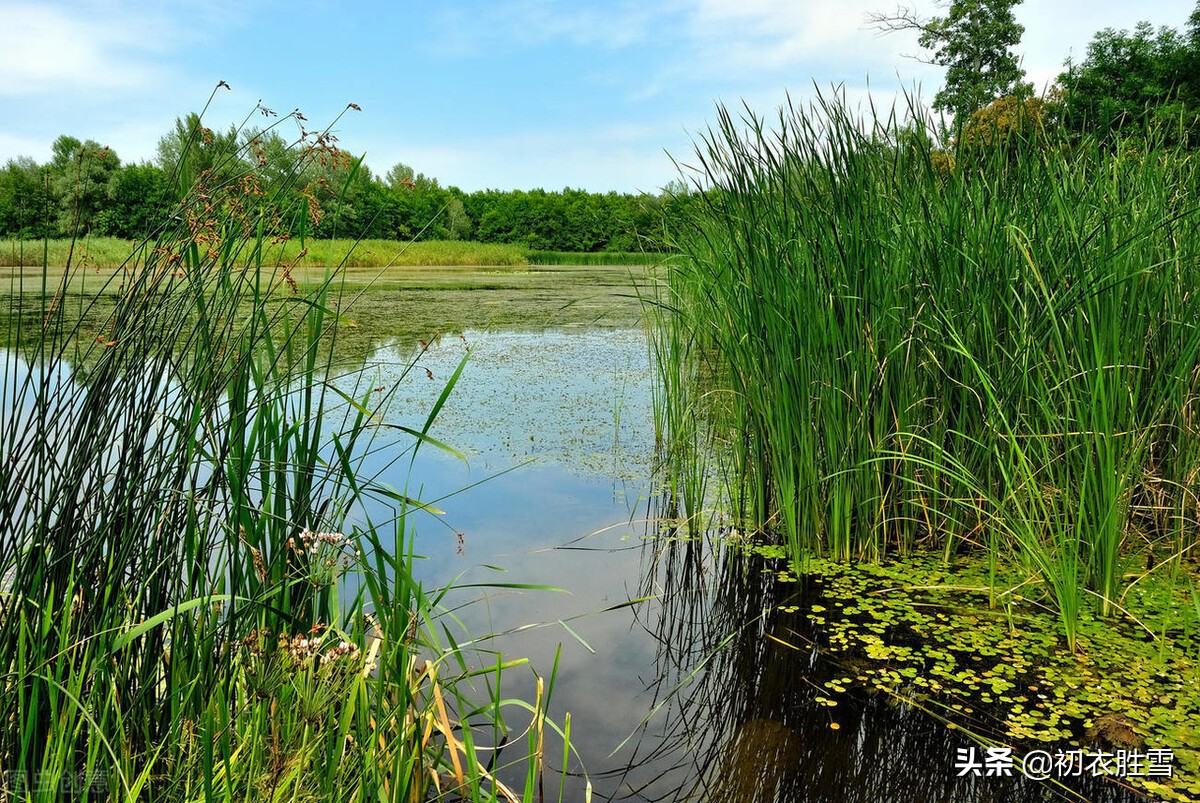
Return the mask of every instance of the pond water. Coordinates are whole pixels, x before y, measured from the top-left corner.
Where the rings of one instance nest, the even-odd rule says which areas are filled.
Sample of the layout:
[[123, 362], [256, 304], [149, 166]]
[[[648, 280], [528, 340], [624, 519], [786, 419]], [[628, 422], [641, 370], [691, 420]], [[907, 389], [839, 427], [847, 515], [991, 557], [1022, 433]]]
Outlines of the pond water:
[[[417, 574], [433, 585], [503, 582], [555, 586], [559, 591], [467, 588], [451, 596], [466, 629], [509, 657], [525, 656], [545, 676], [558, 659], [551, 718], [571, 712], [574, 750], [566, 800], [583, 800], [585, 772], [598, 800], [815, 801], [1026, 801], [1073, 799], [1064, 788], [1019, 777], [957, 777], [958, 750], [981, 749], [933, 718], [884, 695], [842, 694], [836, 714], [818, 701], [824, 683], [844, 671], [819, 653], [782, 644], [808, 625], [779, 607], [812, 591], [775, 583], [761, 561], [708, 542], [679, 537], [660, 526], [653, 474], [652, 367], [637, 300], [610, 272], [570, 269], [556, 286], [549, 271], [539, 273], [538, 303], [521, 310], [496, 304], [512, 287], [475, 291], [469, 306], [505, 320], [489, 329], [450, 325], [439, 339], [422, 345], [387, 336], [370, 361], [384, 384], [400, 369], [410, 372], [392, 414], [409, 427], [420, 427], [443, 384], [470, 351], [461, 379], [429, 433], [465, 453], [465, 462], [426, 448], [415, 464], [407, 487], [447, 512], [443, 520], [416, 519], [417, 551], [426, 557]], [[1089, 800], [1141, 799], [1110, 783], [1074, 785]], [[420, 303], [461, 310], [453, 300], [428, 287]], [[532, 677], [518, 673], [505, 692], [529, 697]], [[580, 319], [581, 293], [590, 310]]]
[[[550, 714], [557, 721], [571, 712], [573, 749], [565, 800], [584, 800], [585, 776], [597, 800], [675, 801], [1034, 801], [1072, 798], [1061, 788], [1012, 776], [957, 776], [956, 759], [974, 743], [926, 714], [882, 694], [843, 694], [836, 709], [820, 703], [823, 685], [846, 670], [804, 645], [805, 622], [794, 610], [811, 604], [812, 587], [780, 583], [762, 560], [725, 547], [718, 539], [687, 539], [663, 525], [654, 481], [653, 372], [638, 299], [627, 269], [567, 268], [520, 272], [398, 271], [362, 296], [354, 352], [380, 387], [402, 378], [387, 420], [420, 430], [450, 376], [466, 361], [457, 385], [428, 433], [461, 452], [464, 460], [425, 445], [412, 463], [381, 450], [366, 467], [446, 513], [414, 517], [417, 575], [429, 588], [455, 584], [447, 602], [468, 633], [506, 657], [524, 657], [545, 677], [558, 660]], [[1077, 786], [1086, 800], [1141, 800], [1115, 784]], [[506, 676], [505, 695], [532, 698], [533, 673], [517, 668]], [[558, 778], [547, 777], [546, 799], [557, 799]], [[559, 590], [494, 587], [496, 583], [548, 586]], [[550, 746], [550, 767], [557, 770], [562, 747]]]

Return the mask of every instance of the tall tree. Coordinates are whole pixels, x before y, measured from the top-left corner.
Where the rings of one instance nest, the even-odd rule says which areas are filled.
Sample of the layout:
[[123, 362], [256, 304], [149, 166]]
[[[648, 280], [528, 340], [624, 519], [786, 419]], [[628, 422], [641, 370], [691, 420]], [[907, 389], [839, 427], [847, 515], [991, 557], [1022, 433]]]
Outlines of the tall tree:
[[439, 181], [434, 177], [427, 176], [423, 173], [416, 173], [412, 167], [402, 162], [398, 162], [389, 169], [384, 178], [385, 184], [394, 190], [409, 189], [423, 192], [440, 190]]
[[1067, 125], [1078, 132], [1089, 132], [1107, 136], [1134, 129], [1152, 129], [1171, 141], [1200, 142], [1200, 6], [1199, 2], [1188, 21], [1186, 34], [1165, 26], [1155, 30], [1148, 21], [1140, 22], [1132, 32], [1107, 28], [1097, 33], [1088, 46], [1085, 59], [1077, 65], [1069, 64], [1058, 80], [1064, 91], [1063, 116]]
[[60, 136], [51, 144], [52, 156], [49, 165], [51, 169], [60, 172], [64, 172], [75, 158], [83, 144], [78, 138], [65, 134]]
[[1033, 87], [1024, 80], [1024, 72], [1012, 48], [1020, 42], [1025, 28], [1016, 21], [1012, 10], [1021, 0], [952, 0], [945, 16], [923, 17], [910, 8], [900, 7], [894, 15], [872, 14], [868, 19], [876, 28], [885, 32], [917, 31], [919, 45], [932, 53], [925, 62], [947, 68], [945, 84], [935, 96], [933, 108], [953, 115], [956, 126], [965, 124], [971, 114], [1001, 96], [1027, 97], [1032, 94]]
[[107, 203], [104, 209], [97, 214], [94, 223], [94, 228], [97, 233], [132, 239], [140, 239], [148, 236], [165, 221], [170, 209], [172, 198], [169, 176], [159, 167], [149, 163], [137, 165], [124, 165], [110, 177], [107, 189]]
[[10, 161], [0, 171], [0, 235], [13, 236], [22, 239], [52, 236], [56, 230], [57, 220], [57, 208], [54, 204], [49, 171], [28, 157], [20, 157]]
[[58, 231], [67, 236], [81, 236], [91, 231], [97, 215], [109, 204], [108, 187], [110, 180], [120, 167], [120, 161], [115, 151], [92, 140], [80, 143], [76, 138], [63, 135], [59, 137], [52, 146], [53, 157], [50, 164], [52, 191], [58, 201], [59, 211]]
[[173, 130], [158, 141], [156, 162], [173, 180], [177, 197], [184, 197], [198, 179], [203, 178], [205, 184], [211, 187], [223, 184], [232, 178], [246, 173], [249, 169], [243, 159], [236, 125], [231, 125], [226, 131], [216, 131], [205, 127], [198, 114], [190, 113], [184, 118], [177, 118]]
[[393, 190], [408, 189], [413, 189], [415, 186], [414, 182], [415, 172], [412, 167], [402, 162], [398, 162], [387, 171], [384, 180], [385, 184]]

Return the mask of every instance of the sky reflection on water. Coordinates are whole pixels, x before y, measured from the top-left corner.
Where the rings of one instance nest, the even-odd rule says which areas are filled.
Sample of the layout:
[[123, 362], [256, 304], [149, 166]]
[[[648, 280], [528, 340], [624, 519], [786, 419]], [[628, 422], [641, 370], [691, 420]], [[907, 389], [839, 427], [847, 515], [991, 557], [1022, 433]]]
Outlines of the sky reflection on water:
[[[416, 429], [470, 345], [470, 361], [430, 434], [466, 453], [466, 464], [424, 446], [413, 467], [409, 490], [446, 511], [444, 518], [419, 515], [415, 522], [419, 577], [434, 585], [509, 582], [554, 586], [565, 591], [464, 588], [447, 598], [468, 631], [508, 657], [526, 657], [544, 677], [559, 657], [551, 718], [571, 712], [575, 750], [566, 800], [582, 799], [581, 771], [589, 774], [597, 799], [743, 801], [964, 801], [979, 802], [1062, 800], [1061, 791], [1020, 778], [956, 778], [955, 751], [972, 743], [929, 717], [882, 695], [844, 694], [836, 716], [815, 700], [826, 681], [844, 671], [814, 652], [780, 646], [805, 626], [802, 614], [780, 612], [782, 602], [806, 605], [795, 586], [778, 587], [762, 562], [707, 540], [659, 539], [651, 474], [653, 465], [652, 375], [644, 333], [634, 328], [584, 331], [477, 332], [442, 338], [418, 356], [392, 408], [399, 420]], [[379, 352], [381, 384], [413, 359], [401, 348]], [[519, 671], [505, 680], [504, 693], [530, 698], [532, 675]], [[1084, 787], [1088, 800], [1132, 800], [1116, 785]]]

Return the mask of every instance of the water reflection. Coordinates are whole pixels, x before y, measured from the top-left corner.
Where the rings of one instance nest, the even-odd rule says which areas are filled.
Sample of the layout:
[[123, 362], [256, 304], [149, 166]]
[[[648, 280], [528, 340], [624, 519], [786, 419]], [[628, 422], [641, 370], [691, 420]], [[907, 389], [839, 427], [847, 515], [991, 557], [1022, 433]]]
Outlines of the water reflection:
[[[466, 462], [426, 445], [413, 457], [410, 436], [380, 442], [362, 470], [448, 511], [410, 520], [422, 562], [415, 571], [428, 588], [458, 584], [445, 603], [483, 648], [526, 657], [543, 676], [559, 661], [551, 712], [558, 720], [569, 710], [574, 723], [566, 800], [582, 800], [585, 771], [599, 800], [664, 801], [1039, 801], [1059, 798], [1059, 790], [1015, 778], [956, 778], [952, 761], [967, 740], [921, 712], [884, 695], [840, 694], [834, 707], [821, 704], [825, 683], [848, 671], [811, 648], [804, 610], [817, 590], [797, 584], [781, 585], [762, 562], [709, 539], [691, 540], [658, 528], [663, 505], [652, 499], [651, 367], [642, 331], [627, 325], [615, 328], [457, 329], [423, 347], [405, 333], [377, 331], [356, 344], [373, 353], [366, 371], [340, 381], [354, 398], [375, 387], [396, 387], [385, 420], [421, 431], [445, 384], [471, 349], [459, 385], [442, 406], [428, 433], [465, 453]], [[531, 699], [532, 673], [506, 674], [504, 696]], [[1086, 799], [1117, 802], [1137, 799], [1112, 785], [1083, 788]], [[38, 378], [43, 387], [76, 387], [78, 374]], [[563, 299], [524, 294], [524, 302], [545, 311]], [[27, 366], [15, 361], [5, 385], [27, 378]], [[386, 511], [363, 508], [351, 516], [387, 521]], [[567, 593], [494, 585], [498, 583], [556, 586]], [[447, 328], [441, 317], [420, 322], [420, 332]], [[562, 748], [552, 743], [546, 749], [551, 769]], [[479, 300], [482, 290], [454, 290]], [[16, 413], [7, 425], [24, 426]]]
[[821, 598], [815, 582], [778, 582], [776, 571], [762, 559], [716, 542], [668, 537], [647, 546], [645, 591], [658, 592], [661, 605], [643, 610], [642, 624], [657, 638], [655, 690], [659, 710], [644, 727], [621, 773], [622, 799], [725, 802], [768, 801], [876, 803], [880, 801], [967, 801], [971, 803], [1060, 800], [1133, 801], [1143, 798], [1112, 783], [1090, 779], [1069, 789], [1026, 780], [1015, 771], [1011, 777], [957, 777], [956, 750], [973, 746], [968, 739], [923, 712], [885, 694], [831, 693], [825, 684], [857, 674], [852, 666], [835, 662], [812, 646], [816, 635], [805, 612]]
[[[460, 584], [446, 600], [469, 632], [506, 657], [525, 656], [543, 676], [558, 662], [551, 715], [572, 714], [574, 748], [565, 800], [583, 799], [585, 772], [598, 800], [663, 801], [1034, 801], [1071, 799], [1064, 790], [1020, 778], [956, 778], [955, 751], [972, 743], [924, 713], [883, 694], [829, 694], [824, 684], [849, 672], [808, 645], [814, 635], [803, 610], [814, 602], [817, 588], [779, 581], [766, 564], [713, 538], [693, 539], [659, 528], [665, 506], [651, 496], [649, 370], [642, 334], [635, 330], [552, 332], [469, 332], [437, 342], [419, 356], [415, 381], [397, 396], [396, 415], [416, 427], [442, 386], [422, 373], [427, 367], [436, 379], [450, 375], [471, 347], [463, 379], [430, 432], [468, 454], [465, 463], [427, 449], [412, 467], [422, 498], [447, 509], [446, 521], [417, 520], [417, 550], [426, 557], [417, 573], [431, 585]], [[1080, 790], [1088, 801], [1137, 800], [1116, 786], [1096, 783]], [[529, 696], [532, 674], [515, 673], [504, 680], [505, 696]], [[569, 592], [484, 587], [497, 581], [556, 586]], [[411, 355], [384, 352], [381, 364], [407, 364]], [[561, 748], [551, 743], [546, 755], [561, 756]]]

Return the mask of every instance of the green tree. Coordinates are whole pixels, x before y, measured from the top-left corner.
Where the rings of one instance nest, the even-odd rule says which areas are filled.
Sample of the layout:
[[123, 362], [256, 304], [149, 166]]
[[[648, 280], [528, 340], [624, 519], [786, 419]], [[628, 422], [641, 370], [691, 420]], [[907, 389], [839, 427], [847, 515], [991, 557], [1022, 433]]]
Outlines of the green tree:
[[[335, 237], [358, 236], [371, 226], [374, 209], [373, 195], [377, 184], [368, 167], [344, 151], [323, 152], [324, 158], [312, 159], [305, 164], [295, 190], [296, 195], [305, 200], [312, 235], [318, 237]], [[316, 203], [314, 220], [314, 208], [310, 202]]]
[[392, 190], [411, 189], [415, 189], [415, 170], [410, 166], [402, 162], [398, 162], [387, 171], [384, 180], [385, 184]]
[[1187, 34], [1165, 26], [1156, 30], [1146, 21], [1140, 22], [1132, 32], [1107, 28], [1097, 33], [1088, 46], [1085, 59], [1078, 65], [1067, 64], [1067, 69], [1057, 78], [1063, 89], [1062, 114], [1066, 125], [1075, 132], [1113, 136], [1134, 129], [1152, 129], [1170, 141], [1183, 141], [1193, 145], [1200, 140], [1200, 6], [1199, 2], [1188, 20]]
[[28, 157], [19, 157], [8, 162], [0, 172], [0, 235], [29, 239], [53, 236], [56, 229], [58, 210], [53, 198], [49, 170]]
[[261, 184], [265, 187], [286, 186], [291, 185], [298, 167], [294, 147], [277, 130], [249, 130], [242, 136], [242, 151], [250, 160]]
[[107, 186], [107, 203], [95, 217], [94, 230], [100, 234], [133, 239], [141, 239], [149, 236], [156, 228], [164, 223], [173, 199], [169, 178], [162, 169], [152, 164], [124, 165], [111, 176]]
[[51, 144], [52, 156], [49, 166], [53, 171], [65, 172], [83, 145], [82, 141], [72, 136], [66, 135], [61, 135]]
[[108, 204], [108, 186], [110, 180], [120, 167], [120, 161], [115, 151], [92, 140], [81, 142], [76, 138], [64, 135], [59, 137], [52, 146], [53, 157], [49, 167], [51, 175], [51, 190], [58, 203], [58, 232], [66, 236], [82, 236], [91, 231], [98, 215]]
[[398, 191], [406, 189], [422, 192], [436, 191], [441, 189], [437, 179], [415, 171], [413, 167], [402, 162], [397, 162], [385, 175], [384, 182], [390, 189]]
[[449, 240], [466, 240], [470, 238], [472, 226], [464, 204], [459, 194], [451, 194], [447, 200], [445, 213], [447, 234]]
[[197, 181], [202, 178], [208, 187], [218, 186], [248, 171], [248, 166], [243, 160], [236, 125], [224, 131], [217, 131], [205, 127], [197, 113], [189, 113], [186, 117], [176, 119], [174, 129], [159, 140], [156, 162], [172, 179], [177, 199], [186, 196]]
[[442, 188], [437, 179], [415, 171], [412, 167], [399, 161], [388, 170], [382, 183], [387, 193], [387, 200], [381, 213], [384, 230], [397, 239], [465, 239], [473, 235], [473, 217], [465, 207], [463, 194], [456, 187]]
[[945, 16], [921, 17], [913, 10], [902, 7], [893, 15], [873, 14], [869, 18], [876, 28], [885, 32], [917, 31], [919, 45], [932, 53], [926, 62], [946, 68], [945, 84], [934, 97], [933, 109], [952, 114], [956, 127], [965, 124], [973, 113], [1000, 96], [1029, 97], [1033, 87], [1024, 80], [1024, 72], [1012, 48], [1020, 42], [1025, 28], [1016, 21], [1012, 10], [1021, 0], [953, 0]]

